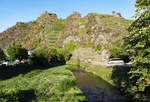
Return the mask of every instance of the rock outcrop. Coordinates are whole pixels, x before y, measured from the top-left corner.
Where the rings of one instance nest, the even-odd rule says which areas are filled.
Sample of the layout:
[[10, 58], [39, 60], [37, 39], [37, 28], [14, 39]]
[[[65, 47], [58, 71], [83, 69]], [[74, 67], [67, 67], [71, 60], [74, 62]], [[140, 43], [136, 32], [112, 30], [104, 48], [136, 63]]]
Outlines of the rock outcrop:
[[[127, 30], [126, 30], [131, 23], [132, 22], [131, 20], [127, 20], [122, 17], [120, 17], [113, 15], [103, 14], [93, 13], [89, 13], [87, 16], [83, 17], [77, 12], [75, 12], [71, 15], [65, 19], [58, 19], [56, 14], [52, 13], [45, 12], [38, 17], [37, 20], [30, 22], [25, 23], [21, 22], [19, 22], [14, 26], [5, 31], [0, 34], [0, 48], [5, 49], [11, 44], [14, 43], [23, 45], [26, 48], [47, 48], [51, 46], [59, 47], [63, 48], [65, 44], [72, 42], [77, 45], [77, 47], [76, 51], [77, 51], [83, 48], [84, 50], [93, 52], [92, 58], [94, 59], [93, 57], [94, 55], [96, 60], [97, 58], [96, 56], [100, 57], [100, 59], [107, 59], [109, 56], [109, 48], [113, 47], [112, 42], [116, 40], [121, 39], [128, 34]], [[88, 49], [92, 49], [93, 50], [88, 50]]]

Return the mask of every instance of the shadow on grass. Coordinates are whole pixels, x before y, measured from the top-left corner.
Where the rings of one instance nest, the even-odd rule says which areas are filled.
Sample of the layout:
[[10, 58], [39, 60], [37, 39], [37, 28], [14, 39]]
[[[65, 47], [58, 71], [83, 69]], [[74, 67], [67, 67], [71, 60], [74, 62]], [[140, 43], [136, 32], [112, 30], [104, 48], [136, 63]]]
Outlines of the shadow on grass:
[[52, 64], [54, 65], [46, 65], [42, 66], [34, 65], [24, 65], [10, 66], [8, 67], [4, 66], [0, 66], [0, 80], [5, 80], [16, 76], [20, 74], [25, 74], [33, 70], [34, 70], [38, 69], [43, 70], [53, 67], [63, 65], [65, 64], [54, 64], [56, 65]]
[[32, 102], [32, 100], [36, 100], [35, 90], [22, 90], [8, 89], [4, 89], [0, 90], [0, 101], [3, 102]]
[[31, 102], [32, 100], [36, 100], [35, 90], [20, 90], [19, 93], [19, 102]]
[[129, 81], [129, 77], [128, 72], [130, 71], [131, 67], [118, 66], [114, 66], [116, 67], [113, 67], [112, 75], [111, 78], [116, 85], [120, 87], [121, 87], [122, 84], [128, 82]]

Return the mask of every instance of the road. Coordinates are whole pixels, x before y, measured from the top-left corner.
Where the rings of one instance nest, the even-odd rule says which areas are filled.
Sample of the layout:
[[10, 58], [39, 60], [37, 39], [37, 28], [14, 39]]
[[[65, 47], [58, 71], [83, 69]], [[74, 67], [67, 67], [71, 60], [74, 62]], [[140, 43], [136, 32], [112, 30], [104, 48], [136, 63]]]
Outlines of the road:
[[106, 62], [102, 62], [92, 61], [88, 61], [88, 63], [90, 63], [94, 65], [97, 65], [109, 67], [112, 66], [112, 67], [115, 66], [120, 66], [127, 67], [131, 67], [133, 65], [130, 63], [125, 63], [123, 64], [121, 63], [109, 64]]

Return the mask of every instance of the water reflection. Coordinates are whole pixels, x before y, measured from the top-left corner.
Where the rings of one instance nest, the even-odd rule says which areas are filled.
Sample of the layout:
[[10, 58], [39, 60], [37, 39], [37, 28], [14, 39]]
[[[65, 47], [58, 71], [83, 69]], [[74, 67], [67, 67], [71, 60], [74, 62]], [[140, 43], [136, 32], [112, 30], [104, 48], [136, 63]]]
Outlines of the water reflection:
[[80, 69], [75, 69], [73, 70], [72, 70], [76, 78], [78, 87], [82, 90], [84, 95], [86, 96], [87, 100], [84, 102], [130, 102], [128, 98], [122, 95], [122, 93], [114, 87], [112, 86], [108, 83], [102, 79], [96, 76], [91, 73], [86, 72]]

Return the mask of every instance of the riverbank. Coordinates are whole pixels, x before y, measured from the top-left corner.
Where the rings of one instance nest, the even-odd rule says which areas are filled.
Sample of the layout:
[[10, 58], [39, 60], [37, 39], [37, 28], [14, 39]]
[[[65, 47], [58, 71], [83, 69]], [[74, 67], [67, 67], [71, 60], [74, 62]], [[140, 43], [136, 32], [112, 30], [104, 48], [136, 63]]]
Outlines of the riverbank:
[[74, 74], [76, 78], [76, 81], [78, 86], [82, 91], [83, 93], [86, 97], [86, 102], [134, 102], [132, 101], [127, 97], [118, 90], [118, 88], [114, 87], [104, 80], [98, 76], [93, 74], [90, 72], [88, 72], [80, 68], [74, 68], [72, 71]]
[[113, 81], [111, 78], [113, 69], [112, 67], [100, 66], [96, 65], [88, 64], [88, 67], [86, 63], [82, 63], [82, 69], [83, 67], [85, 71], [90, 72], [97, 76], [101, 77], [101, 78], [109, 83], [113, 86], [117, 87], [117, 86]]
[[72, 72], [71, 73], [71, 68], [67, 65], [62, 65], [64, 66], [51, 67], [36, 69], [30, 71], [24, 74], [24, 73], [19, 74], [16, 76], [3, 79], [1, 79], [0, 84], [0, 102], [10, 101], [13, 102], [56, 102], [81, 102], [85, 100], [85, 98], [80, 90], [77, 86], [76, 84], [76, 80]]
[[75, 66], [81, 66], [79, 67], [85, 70], [85, 71], [90, 72], [96, 75], [97, 76], [101, 77], [101, 78], [109, 83], [113, 86], [117, 87], [119, 86], [115, 84], [111, 78], [113, 69], [113, 67], [108, 67], [104, 66], [96, 65], [90, 63], [78, 62], [75, 60], [71, 60], [67, 63], [70, 65]]
[[68, 62], [66, 62], [70, 65], [79, 67], [83, 69], [88, 72], [90, 72], [96, 75], [97, 76], [101, 77], [102, 79], [106, 81], [113, 86], [120, 88], [124, 82], [124, 81], [128, 80], [126, 79], [127, 77], [127, 73], [130, 69], [130, 67], [126, 65], [121, 66], [117, 65], [119, 66], [102, 66], [98, 64], [88, 63], [82, 62], [79, 60], [71, 60]]

